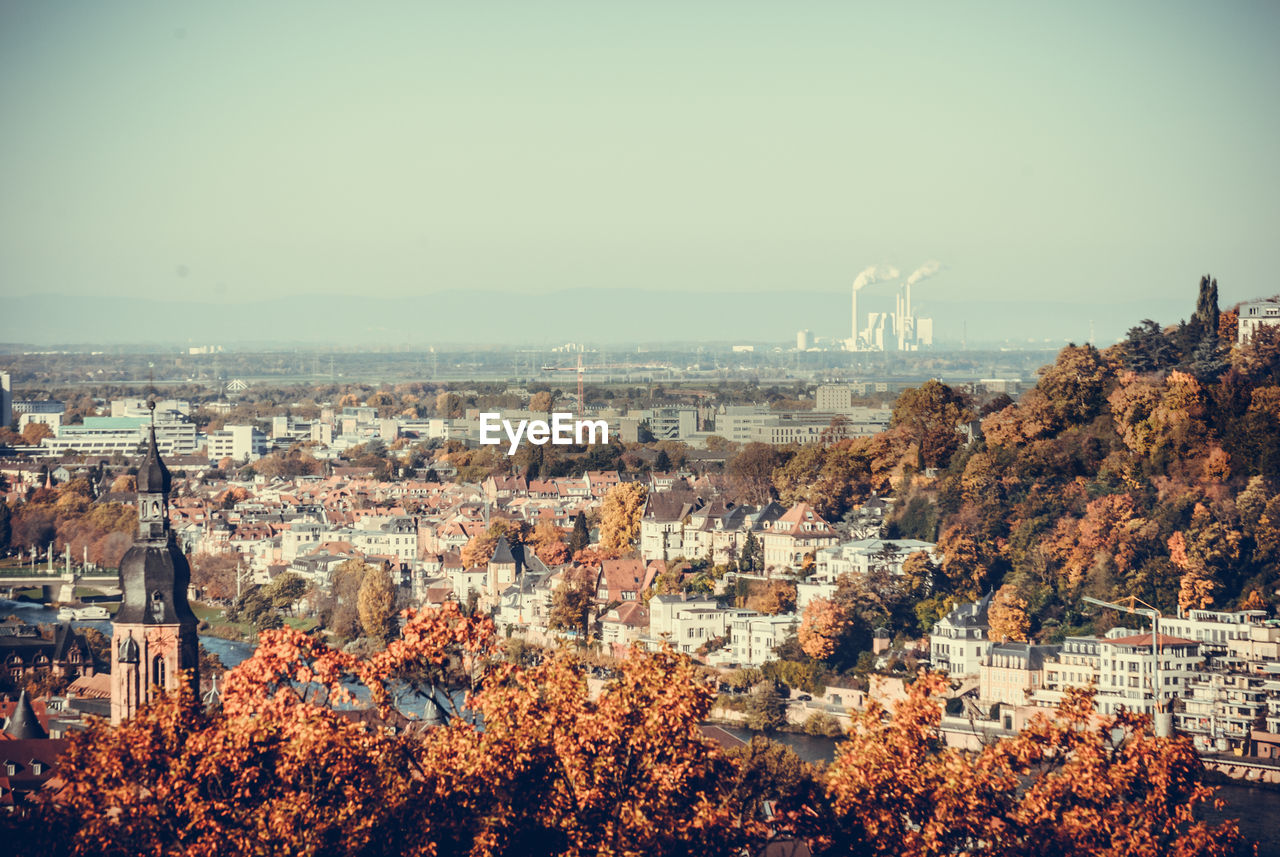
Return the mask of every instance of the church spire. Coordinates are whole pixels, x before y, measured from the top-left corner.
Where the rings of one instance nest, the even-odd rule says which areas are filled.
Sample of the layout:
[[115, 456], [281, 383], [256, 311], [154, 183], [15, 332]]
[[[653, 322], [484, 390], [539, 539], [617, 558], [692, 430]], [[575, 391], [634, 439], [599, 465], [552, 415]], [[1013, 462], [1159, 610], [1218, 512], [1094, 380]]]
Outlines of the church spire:
[[189, 563], [177, 545], [168, 522], [168, 498], [172, 478], [157, 449], [153, 403], [148, 447], [137, 475], [139, 531], [135, 542], [120, 563], [121, 606], [114, 619], [113, 639], [117, 660], [112, 671], [112, 723], [118, 723], [132, 714], [158, 690], [174, 690], [184, 678], [198, 689], [198, 649], [195, 617], [186, 598], [191, 574]]

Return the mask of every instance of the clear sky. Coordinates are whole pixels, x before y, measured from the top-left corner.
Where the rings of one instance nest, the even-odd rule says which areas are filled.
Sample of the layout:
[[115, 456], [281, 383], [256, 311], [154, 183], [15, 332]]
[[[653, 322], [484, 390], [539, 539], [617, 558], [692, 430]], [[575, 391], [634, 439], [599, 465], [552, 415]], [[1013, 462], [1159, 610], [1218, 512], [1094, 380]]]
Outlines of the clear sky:
[[0, 21], [0, 297], [49, 292], [249, 301], [267, 294], [405, 295], [465, 287], [539, 293], [574, 287], [763, 292], [844, 291], [861, 268], [882, 261], [905, 270], [935, 258], [944, 269], [917, 293], [981, 299], [1037, 296], [1099, 302], [1193, 295], [1200, 273], [1216, 273], [1226, 302], [1280, 291], [1280, 3], [935, 3], [769, 2], [230, 2], [3, 2]]

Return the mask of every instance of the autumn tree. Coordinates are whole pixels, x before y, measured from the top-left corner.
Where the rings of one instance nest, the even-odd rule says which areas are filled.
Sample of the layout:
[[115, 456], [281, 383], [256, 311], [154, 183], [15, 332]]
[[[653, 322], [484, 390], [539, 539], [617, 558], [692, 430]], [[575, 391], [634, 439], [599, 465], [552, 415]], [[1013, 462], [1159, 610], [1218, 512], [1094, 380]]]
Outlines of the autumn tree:
[[991, 601], [988, 612], [991, 639], [1001, 641], [1026, 641], [1030, 626], [1027, 610], [1027, 601], [1019, 593], [1016, 587], [1007, 583], [997, 591]]
[[945, 467], [961, 444], [963, 439], [959, 432], [960, 427], [975, 417], [971, 401], [967, 395], [935, 380], [930, 380], [918, 388], [909, 388], [900, 394], [894, 405], [891, 428], [901, 428], [917, 450], [917, 469]]
[[210, 554], [204, 553], [197, 553], [190, 556], [191, 578], [191, 585], [200, 591], [202, 598], [224, 600], [235, 597], [237, 590], [236, 580], [238, 572], [239, 560], [238, 555], [233, 553]]
[[754, 587], [746, 602], [746, 608], [768, 615], [777, 615], [793, 612], [796, 601], [796, 584], [783, 580], [770, 580], [763, 584]]
[[595, 567], [577, 565], [563, 573], [559, 583], [553, 591], [551, 609], [549, 615], [549, 627], [575, 633], [579, 641], [585, 643], [589, 636], [591, 617], [596, 604], [596, 584], [598, 572]]
[[396, 596], [396, 587], [389, 573], [381, 563], [368, 566], [359, 588], [357, 601], [360, 624], [365, 636], [379, 642], [386, 642], [393, 635], [395, 627], [394, 615]]
[[571, 557], [569, 547], [565, 544], [563, 532], [549, 518], [539, 523], [532, 534], [532, 542], [535, 552], [540, 559], [549, 566], [561, 565], [569, 561]]
[[1241, 840], [1234, 822], [1212, 825], [1197, 818], [1197, 811], [1208, 802], [1213, 790], [1200, 782], [1202, 766], [1188, 738], [1153, 738], [1146, 717], [1125, 711], [1112, 716], [1097, 716], [1088, 693], [1071, 689], [1052, 718], [1039, 714], [1018, 736], [988, 743], [975, 753], [945, 746], [938, 738], [942, 711], [938, 696], [947, 685], [944, 677], [927, 675], [916, 681], [889, 718], [877, 702], [859, 715], [826, 775], [827, 810], [802, 823], [812, 828], [820, 853], [910, 856], [974, 853], [1000, 854], [1054, 854], [1068, 857], [1185, 854], [1225, 855], [1234, 853]]
[[1045, 398], [1058, 424], [1079, 424], [1090, 420], [1100, 412], [1106, 401], [1106, 390], [1111, 377], [1111, 368], [1091, 343], [1081, 346], [1069, 345], [1060, 351], [1054, 364], [1041, 370], [1037, 388]]
[[620, 483], [610, 487], [605, 493], [601, 508], [601, 548], [607, 552], [622, 553], [630, 550], [638, 538], [648, 489], [639, 483]]
[[810, 600], [804, 610], [798, 632], [798, 640], [804, 652], [816, 660], [828, 660], [835, 652], [840, 638], [845, 632], [848, 619], [843, 606], [829, 599], [818, 597]]
[[772, 445], [756, 442], [752, 442], [744, 445], [726, 464], [726, 474], [738, 495], [743, 502], [759, 505], [768, 502], [772, 495], [774, 470], [783, 463], [783, 454]]
[[348, 640], [354, 639], [360, 635], [361, 627], [358, 603], [358, 596], [366, 575], [372, 567], [359, 559], [350, 559], [337, 566], [332, 575], [331, 595], [330, 600], [322, 614], [327, 612], [328, 616], [327, 626], [339, 639]]

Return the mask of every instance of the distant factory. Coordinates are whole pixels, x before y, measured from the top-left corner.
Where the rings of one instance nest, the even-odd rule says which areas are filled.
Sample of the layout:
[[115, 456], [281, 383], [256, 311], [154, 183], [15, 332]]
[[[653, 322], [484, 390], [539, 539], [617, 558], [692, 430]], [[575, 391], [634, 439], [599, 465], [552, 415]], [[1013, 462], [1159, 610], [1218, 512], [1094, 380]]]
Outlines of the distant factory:
[[858, 292], [874, 283], [894, 281], [900, 277], [899, 271], [891, 266], [872, 266], [859, 273], [852, 286], [852, 312], [851, 337], [844, 343], [847, 351], [913, 351], [932, 346], [934, 339], [933, 319], [914, 316], [911, 299], [912, 287], [938, 271], [940, 267], [937, 262], [928, 262], [912, 273], [899, 288], [895, 297], [894, 312], [869, 312], [863, 317], [858, 314]]

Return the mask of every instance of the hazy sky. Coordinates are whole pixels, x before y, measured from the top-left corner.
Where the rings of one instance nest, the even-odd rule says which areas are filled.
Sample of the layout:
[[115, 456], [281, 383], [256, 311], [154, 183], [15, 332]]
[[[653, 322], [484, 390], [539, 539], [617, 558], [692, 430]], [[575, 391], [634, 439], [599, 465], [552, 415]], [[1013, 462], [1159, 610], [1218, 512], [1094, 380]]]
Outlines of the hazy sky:
[[1087, 301], [1192, 295], [1200, 273], [1216, 273], [1226, 302], [1277, 292], [1280, 247], [1280, 3], [856, 3], [649, 2], [638, 3], [3, 2], [0, 9], [0, 297], [47, 291], [236, 301], [303, 293], [398, 295], [468, 287], [539, 292], [580, 286], [726, 291], [843, 290], [868, 263], [889, 262], [905, 270], [935, 258], [945, 269], [916, 294], [985, 299], [1032, 294]]

